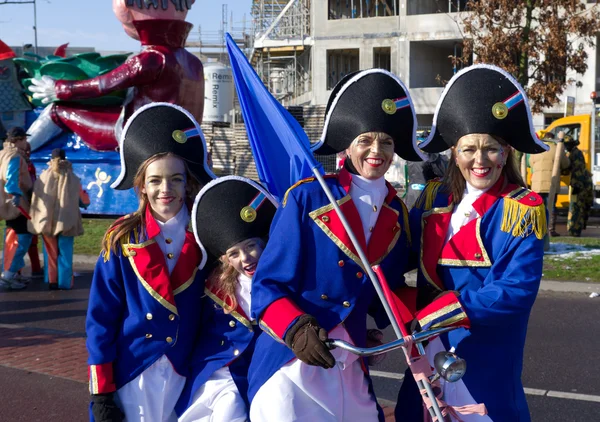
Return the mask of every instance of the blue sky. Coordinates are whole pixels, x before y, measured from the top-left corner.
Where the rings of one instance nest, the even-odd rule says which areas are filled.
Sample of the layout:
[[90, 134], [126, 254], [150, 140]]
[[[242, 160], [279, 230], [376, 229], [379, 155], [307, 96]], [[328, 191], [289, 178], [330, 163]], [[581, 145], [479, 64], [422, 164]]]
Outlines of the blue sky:
[[[38, 46], [56, 46], [70, 41], [70, 46], [94, 47], [99, 51], [139, 51], [139, 43], [126, 35], [112, 11], [112, 0], [37, 0]], [[195, 32], [200, 24], [203, 31], [216, 31], [220, 29], [222, 10], [222, 4], [228, 4], [228, 20], [231, 20], [232, 11], [234, 26], [241, 27], [244, 14], [246, 14], [246, 25], [249, 29], [251, 19], [250, 12], [251, 0], [227, 0], [223, 1], [197, 0], [188, 14], [187, 21], [193, 24]], [[27, 43], [34, 44], [33, 17], [33, 5], [0, 4], [0, 37], [7, 45], [21, 45]]]

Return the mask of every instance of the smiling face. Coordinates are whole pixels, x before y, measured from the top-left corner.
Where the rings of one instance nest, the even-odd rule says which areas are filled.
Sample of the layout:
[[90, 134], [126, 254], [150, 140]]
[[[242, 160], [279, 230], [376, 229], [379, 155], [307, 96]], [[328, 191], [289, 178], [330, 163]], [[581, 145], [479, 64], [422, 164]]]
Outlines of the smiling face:
[[166, 222], [180, 211], [185, 199], [186, 181], [186, 170], [183, 160], [174, 156], [168, 155], [155, 160], [149, 164], [146, 170], [144, 180], [144, 186], [141, 192], [147, 195], [149, 203], [151, 207], [153, 216], [158, 220], [162, 222]]
[[466, 181], [475, 188], [480, 190], [487, 189], [493, 186], [500, 177], [503, 168], [506, 163], [507, 153], [502, 145], [490, 135], [486, 134], [472, 134], [461, 137], [457, 144], [453, 149], [453, 153], [457, 165], [461, 173]]
[[263, 242], [258, 238], [251, 238], [236, 244], [227, 250], [225, 254], [228, 263], [239, 273], [251, 277], [254, 275], [260, 257], [263, 251]]
[[346, 151], [348, 157], [357, 171], [359, 175], [369, 180], [375, 180], [383, 177], [389, 168], [393, 160], [394, 154], [394, 141], [388, 134], [381, 132], [368, 132], [360, 135], [354, 139], [350, 146]]

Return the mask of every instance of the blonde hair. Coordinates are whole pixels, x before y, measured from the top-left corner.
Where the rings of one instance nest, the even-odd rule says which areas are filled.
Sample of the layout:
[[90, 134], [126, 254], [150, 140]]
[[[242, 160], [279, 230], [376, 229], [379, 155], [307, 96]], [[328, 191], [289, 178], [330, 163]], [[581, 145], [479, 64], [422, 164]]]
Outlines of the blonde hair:
[[[219, 265], [211, 273], [208, 279], [208, 285], [210, 289], [221, 293], [224, 299], [224, 312], [228, 314], [235, 310], [238, 304], [236, 296], [236, 287], [238, 283], [238, 272], [229, 262], [228, 258], [225, 253], [219, 259]], [[264, 250], [265, 244], [263, 239], [258, 238], [257, 241]], [[227, 305], [227, 301], [230, 301], [231, 305]]]
[[128, 235], [135, 229], [144, 232], [146, 227], [145, 216], [145, 211], [148, 204], [148, 198], [146, 194], [142, 192], [145, 181], [145, 174], [149, 165], [160, 159], [171, 156], [180, 159], [184, 164], [186, 175], [186, 193], [185, 204], [190, 210], [195, 196], [199, 190], [200, 185], [190, 171], [185, 161], [175, 154], [169, 152], [156, 154], [145, 161], [140, 165], [135, 175], [133, 182], [133, 186], [139, 201], [138, 209], [133, 213], [127, 215], [116, 221], [109, 227], [104, 236], [102, 242], [102, 252], [107, 254], [110, 251], [117, 252], [117, 248], [119, 243], [122, 238], [129, 243]]

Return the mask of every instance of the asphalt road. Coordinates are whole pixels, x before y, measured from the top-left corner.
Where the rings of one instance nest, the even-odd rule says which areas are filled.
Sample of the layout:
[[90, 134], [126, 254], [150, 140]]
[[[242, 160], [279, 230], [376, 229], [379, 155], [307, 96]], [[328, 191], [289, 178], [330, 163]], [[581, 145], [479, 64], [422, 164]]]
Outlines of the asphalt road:
[[[590, 299], [588, 294], [541, 292], [534, 307], [530, 323], [525, 355], [523, 382], [528, 392], [527, 398], [534, 421], [600, 421], [600, 370], [598, 364], [600, 345], [600, 298]], [[36, 370], [17, 369], [14, 364], [0, 361], [0, 421], [85, 421], [87, 413], [87, 385], [74, 377], [45, 375]], [[43, 332], [47, 337], [66, 335], [82, 339], [85, 329], [85, 316], [91, 273], [84, 273], [75, 280], [75, 288], [70, 291], [47, 291], [43, 283], [35, 282], [27, 289], [17, 292], [0, 292], [0, 328], [11, 329], [16, 326], [24, 327], [32, 333]], [[402, 353], [398, 351], [390, 354], [384, 362], [375, 368], [374, 384], [378, 396], [384, 400], [395, 401], [405, 367]], [[0, 340], [0, 354], [3, 348], [22, 340], [22, 335], [9, 343], [6, 338]], [[74, 364], [85, 366], [81, 357], [73, 358]], [[393, 338], [392, 331], [386, 331], [386, 338]]]
[[[600, 357], [600, 298], [593, 299], [582, 293], [566, 293], [540, 292], [535, 304], [530, 320], [525, 352], [524, 369], [522, 379], [527, 392], [527, 397], [533, 421], [545, 422], [550, 421], [564, 422], [571, 421], [600, 421], [600, 370], [597, 362]], [[389, 378], [395, 374], [403, 374], [406, 367], [402, 352], [391, 353], [382, 364], [373, 369], [382, 375], [373, 377], [375, 390], [378, 397], [386, 400], [395, 401], [401, 380]], [[387, 338], [393, 338], [393, 331], [388, 329], [385, 333]]]

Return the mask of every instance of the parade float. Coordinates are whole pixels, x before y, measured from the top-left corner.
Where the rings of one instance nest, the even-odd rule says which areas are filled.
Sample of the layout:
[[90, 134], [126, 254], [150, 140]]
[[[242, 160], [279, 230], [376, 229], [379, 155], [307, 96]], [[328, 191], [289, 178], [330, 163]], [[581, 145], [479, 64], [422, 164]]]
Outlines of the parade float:
[[121, 191], [109, 187], [119, 175], [121, 163], [118, 141], [125, 122], [137, 109], [151, 102], [166, 102], [181, 105], [201, 123], [204, 103], [204, 80], [202, 62], [184, 48], [187, 36], [193, 25], [184, 21], [194, 0], [179, 0], [168, 2], [148, 1], [113, 0], [113, 10], [128, 36], [140, 41], [141, 51], [136, 54], [122, 54], [103, 56], [95, 52], [84, 53], [68, 56], [66, 45], [60, 46], [53, 55], [41, 57], [30, 54], [20, 59], [4, 44], [4, 54], [0, 53], [0, 70], [6, 68], [5, 75], [0, 73], [0, 107], [5, 127], [20, 126], [27, 128], [32, 149], [31, 158], [39, 172], [45, 167], [54, 148], [63, 148], [72, 164], [74, 172], [81, 178], [83, 187], [90, 195], [91, 203], [85, 213], [89, 215], [120, 215], [137, 210], [137, 199], [132, 189]]

